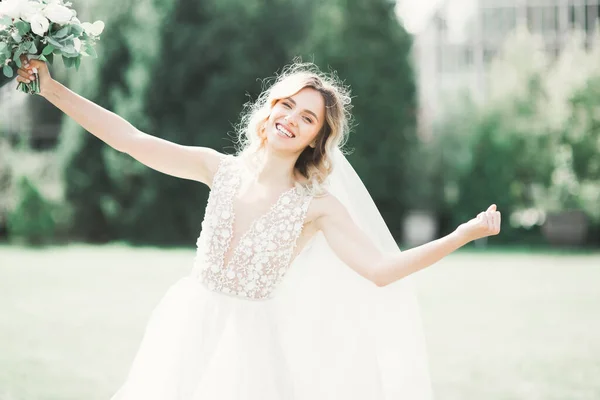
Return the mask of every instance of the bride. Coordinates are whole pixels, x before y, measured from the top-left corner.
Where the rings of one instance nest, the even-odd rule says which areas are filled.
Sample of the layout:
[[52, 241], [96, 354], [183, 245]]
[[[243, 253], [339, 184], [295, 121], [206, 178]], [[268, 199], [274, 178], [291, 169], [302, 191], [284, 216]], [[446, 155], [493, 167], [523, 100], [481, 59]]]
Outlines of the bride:
[[494, 204], [444, 237], [401, 253], [368, 193], [341, 150], [349, 130], [350, 95], [334, 76], [321, 73], [314, 65], [297, 63], [288, 67], [246, 112], [240, 126], [238, 155], [226, 155], [208, 148], [179, 145], [139, 131], [119, 116], [83, 98], [51, 78], [45, 62], [24, 58], [17, 80], [28, 83], [38, 72], [41, 95], [76, 121], [82, 127], [112, 147], [165, 174], [204, 183], [211, 188], [191, 273], [172, 285], [152, 313], [129, 373], [113, 400], [163, 400], [404, 399], [419, 400], [432, 398], [423, 333], [410, 275], [434, 263], [472, 240], [500, 233], [500, 213]]

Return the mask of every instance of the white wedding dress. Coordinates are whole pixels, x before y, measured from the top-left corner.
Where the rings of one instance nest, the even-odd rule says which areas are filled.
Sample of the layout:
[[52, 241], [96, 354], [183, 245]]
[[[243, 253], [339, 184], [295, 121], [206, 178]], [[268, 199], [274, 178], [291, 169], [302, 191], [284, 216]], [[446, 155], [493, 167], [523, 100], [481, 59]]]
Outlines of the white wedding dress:
[[415, 308], [413, 292], [401, 286], [378, 288], [345, 266], [335, 265], [322, 237], [310, 243], [289, 265], [312, 197], [298, 187], [284, 192], [265, 214], [254, 220], [247, 231], [236, 240], [232, 231], [237, 214], [244, 210], [233, 210], [233, 199], [245, 176], [240, 158], [227, 156], [220, 164], [214, 178], [197, 247], [197, 255], [190, 275], [182, 278], [169, 289], [152, 314], [127, 379], [111, 400], [389, 400], [393, 399], [430, 400], [431, 394], [420, 321], [407, 318]]

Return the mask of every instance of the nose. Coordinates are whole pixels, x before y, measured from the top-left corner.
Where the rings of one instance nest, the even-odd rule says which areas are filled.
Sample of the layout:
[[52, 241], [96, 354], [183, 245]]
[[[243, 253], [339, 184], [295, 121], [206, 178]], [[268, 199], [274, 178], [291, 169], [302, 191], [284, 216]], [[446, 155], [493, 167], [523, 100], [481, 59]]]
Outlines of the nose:
[[297, 125], [295, 115], [295, 113], [291, 113], [293, 114], [289, 114], [284, 117], [284, 120], [288, 123], [295, 125]]

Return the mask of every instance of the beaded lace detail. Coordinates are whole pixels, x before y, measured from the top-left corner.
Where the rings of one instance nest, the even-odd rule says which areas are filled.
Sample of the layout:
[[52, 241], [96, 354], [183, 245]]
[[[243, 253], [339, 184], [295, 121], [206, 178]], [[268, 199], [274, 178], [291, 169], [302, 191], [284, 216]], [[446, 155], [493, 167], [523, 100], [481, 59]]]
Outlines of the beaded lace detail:
[[[255, 219], [231, 252], [229, 250], [233, 234], [234, 213], [233, 208], [233, 200], [241, 181], [241, 166], [235, 157], [227, 156], [221, 162], [214, 178], [206, 209], [201, 233], [198, 239], [194, 273], [210, 290], [244, 298], [259, 300], [269, 298], [288, 270], [296, 242], [302, 230], [306, 213], [312, 197], [300, 194], [298, 188], [293, 188], [281, 194], [278, 199], [266, 213]], [[229, 252], [231, 255], [228, 261], [224, 259]]]

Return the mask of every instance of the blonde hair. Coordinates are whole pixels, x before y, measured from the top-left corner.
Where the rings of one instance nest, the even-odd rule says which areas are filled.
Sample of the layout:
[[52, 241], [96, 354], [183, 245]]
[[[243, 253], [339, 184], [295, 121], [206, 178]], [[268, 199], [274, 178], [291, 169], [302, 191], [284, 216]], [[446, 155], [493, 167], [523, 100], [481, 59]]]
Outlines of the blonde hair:
[[294, 168], [308, 180], [308, 185], [318, 192], [333, 168], [331, 153], [337, 148], [342, 148], [346, 141], [351, 127], [351, 100], [349, 88], [342, 84], [334, 72], [327, 74], [321, 72], [315, 64], [296, 61], [283, 69], [269, 88], [264, 90], [255, 102], [250, 102], [245, 105], [241, 121], [236, 130], [238, 149], [238, 156], [251, 156], [258, 155], [264, 150], [266, 141], [265, 124], [269, 117], [272, 109], [279, 100], [290, 97], [305, 88], [312, 88], [321, 93], [325, 104], [325, 121], [316, 138], [314, 148], [307, 146], [300, 155]]

